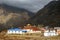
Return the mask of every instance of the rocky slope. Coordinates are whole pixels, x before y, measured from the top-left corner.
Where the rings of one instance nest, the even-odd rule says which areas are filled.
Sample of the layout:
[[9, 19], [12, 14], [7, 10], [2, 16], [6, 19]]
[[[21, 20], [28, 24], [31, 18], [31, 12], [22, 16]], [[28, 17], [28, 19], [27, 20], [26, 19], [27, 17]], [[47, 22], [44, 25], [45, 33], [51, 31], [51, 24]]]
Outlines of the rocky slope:
[[36, 15], [29, 19], [28, 23], [34, 24], [38, 25], [36, 24], [41, 24], [51, 26], [60, 26], [60, 1], [52, 1], [45, 6], [45, 7], [38, 11]]
[[0, 4], [0, 29], [8, 28], [13, 27], [17, 27], [18, 25], [18, 27], [22, 25], [22, 23], [23, 23], [28, 20], [28, 19], [34, 15], [35, 14], [24, 9], [15, 7], [9, 6], [5, 4]]

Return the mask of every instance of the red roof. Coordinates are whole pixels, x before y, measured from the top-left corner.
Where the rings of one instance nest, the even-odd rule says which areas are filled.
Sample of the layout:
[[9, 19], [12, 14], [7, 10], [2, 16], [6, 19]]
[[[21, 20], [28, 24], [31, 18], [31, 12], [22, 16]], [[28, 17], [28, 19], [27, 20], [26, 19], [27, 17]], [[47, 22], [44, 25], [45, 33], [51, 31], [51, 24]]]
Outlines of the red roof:
[[39, 28], [31, 26], [27, 26], [22, 29], [33, 29], [31, 30], [35, 31], [39, 30]]

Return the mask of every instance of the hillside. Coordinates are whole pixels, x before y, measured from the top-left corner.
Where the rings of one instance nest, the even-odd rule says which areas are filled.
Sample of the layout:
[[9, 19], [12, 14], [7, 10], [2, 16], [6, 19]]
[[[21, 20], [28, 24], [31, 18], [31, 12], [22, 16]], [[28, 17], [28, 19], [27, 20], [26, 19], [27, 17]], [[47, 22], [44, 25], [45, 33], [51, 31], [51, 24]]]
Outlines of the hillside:
[[43, 33], [30, 33], [32, 34], [29, 33], [21, 35], [22, 34], [10, 34], [10, 35], [6, 33], [6, 29], [5, 31], [0, 32], [0, 40], [60, 40], [60, 35], [58, 36], [54, 36], [50, 37], [52, 36], [47, 37], [43, 36]]
[[[29, 19], [31, 17], [35, 14], [31, 12], [29, 12], [29, 11], [24, 9], [11, 6], [4, 4], [0, 4], [0, 30], [3, 29], [13, 27], [18, 27], [22, 26], [22, 22], [23, 23]], [[25, 24], [23, 24], [23, 25], [24, 25]]]
[[43, 8], [37, 12], [37, 14], [28, 20], [28, 23], [34, 24], [38, 25], [36, 24], [42, 24], [46, 26], [54, 26], [52, 27], [56, 26], [60, 26], [60, 1], [52, 1], [49, 3]]

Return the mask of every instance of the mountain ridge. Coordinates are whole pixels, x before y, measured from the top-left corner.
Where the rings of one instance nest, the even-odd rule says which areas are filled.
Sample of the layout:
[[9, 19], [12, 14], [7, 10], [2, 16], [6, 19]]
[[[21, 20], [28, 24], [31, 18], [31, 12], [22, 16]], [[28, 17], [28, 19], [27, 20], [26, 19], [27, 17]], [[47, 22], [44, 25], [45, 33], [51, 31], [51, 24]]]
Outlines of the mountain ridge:
[[52, 1], [49, 3], [43, 8], [37, 12], [35, 16], [34, 16], [28, 20], [28, 23], [35, 24], [35, 25], [42, 24], [46, 26], [52, 26], [50, 27], [54, 26], [52, 27], [59, 26], [60, 26], [60, 20], [59, 22], [60, 18], [60, 1]]

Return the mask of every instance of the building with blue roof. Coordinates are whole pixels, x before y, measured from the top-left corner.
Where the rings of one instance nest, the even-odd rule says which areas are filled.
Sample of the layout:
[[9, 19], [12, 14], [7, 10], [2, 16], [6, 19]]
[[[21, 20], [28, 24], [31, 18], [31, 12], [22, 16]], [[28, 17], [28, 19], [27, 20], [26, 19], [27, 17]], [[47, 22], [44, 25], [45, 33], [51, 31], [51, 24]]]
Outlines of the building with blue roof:
[[23, 34], [27, 32], [27, 30], [25, 30], [18, 28], [10, 28], [12, 29], [8, 29], [7, 34]]

